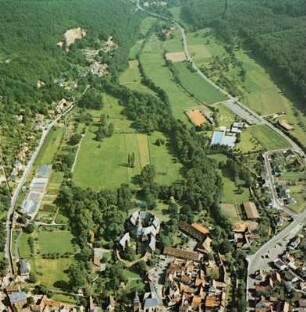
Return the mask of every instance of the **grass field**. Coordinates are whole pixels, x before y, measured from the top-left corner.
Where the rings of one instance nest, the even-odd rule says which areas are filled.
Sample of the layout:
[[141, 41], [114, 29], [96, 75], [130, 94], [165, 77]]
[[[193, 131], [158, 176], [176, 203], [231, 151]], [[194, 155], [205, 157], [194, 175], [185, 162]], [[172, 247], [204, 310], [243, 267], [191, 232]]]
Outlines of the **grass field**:
[[180, 82], [186, 89], [200, 101], [205, 103], [210, 104], [217, 102], [223, 101], [227, 98], [216, 89], [203, 79], [196, 73], [190, 71], [187, 67], [187, 62], [181, 62], [179, 63], [175, 63], [174, 65], [178, 72]]
[[54, 157], [61, 143], [64, 133], [64, 128], [54, 128], [54, 129], [50, 131], [46, 139], [36, 160], [35, 165], [47, 164], [51, 164]]
[[[179, 162], [175, 162], [173, 158], [169, 153], [167, 145], [167, 139], [162, 133], [158, 132], [154, 132], [149, 138], [149, 144], [150, 158], [151, 164], [155, 166], [156, 170], [156, 182], [162, 184], [167, 184], [171, 181], [174, 181], [180, 178], [179, 172], [181, 168], [181, 164]], [[157, 146], [155, 143], [157, 139], [162, 139], [166, 142], [166, 146]]]
[[[244, 151], [256, 150], [259, 149], [269, 150], [273, 150], [285, 148], [288, 148], [289, 146], [288, 142], [284, 140], [284, 139], [271, 129], [264, 125], [256, 125], [250, 127], [243, 131], [241, 135], [241, 140], [244, 144], [239, 144], [236, 146]], [[245, 138], [249, 138], [249, 140]], [[254, 150], [254, 146], [256, 147]]]
[[20, 258], [29, 258], [31, 256], [31, 252], [30, 247], [28, 243], [30, 236], [31, 235], [24, 233], [23, 232], [19, 239], [18, 244], [19, 254]]
[[[95, 126], [88, 127], [83, 139], [73, 175], [73, 179], [76, 184], [82, 187], [90, 187], [95, 190], [99, 190], [103, 188], [114, 188], [118, 187], [123, 183], [130, 183], [133, 177], [141, 172], [141, 168], [150, 163], [154, 164], [157, 173], [156, 182], [168, 184], [176, 180], [179, 176], [178, 172], [180, 167], [178, 164], [174, 164], [171, 155], [168, 153], [167, 146], [162, 146], [157, 148], [154, 144], [157, 136], [162, 137], [161, 133], [152, 135], [152, 140], [143, 134], [136, 133], [135, 129], [131, 128], [131, 123], [126, 117], [121, 114], [122, 108], [115, 99], [109, 96], [105, 96], [103, 112], [109, 116], [109, 120], [114, 124], [115, 130], [115, 134], [110, 138], [105, 138], [102, 143], [95, 141]], [[133, 169], [127, 166], [128, 155], [135, 152], [135, 165]], [[97, 117], [101, 115], [101, 112], [96, 113]]]
[[141, 83], [141, 77], [138, 66], [138, 61], [136, 60], [132, 60], [130, 61], [129, 62], [129, 68], [127, 69], [120, 75], [119, 82], [132, 90], [138, 91], [140, 92], [154, 94], [154, 92], [150, 89]]
[[[223, 184], [223, 191], [221, 201], [224, 203], [236, 204], [237, 203], [239, 204], [247, 200], [250, 196], [249, 191], [247, 188], [242, 187], [242, 193], [237, 193], [237, 188], [235, 184], [231, 179], [226, 169], [221, 169], [223, 170], [218, 169], [219, 174], [222, 178]], [[220, 154], [216, 154], [214, 155], [209, 155], [210, 158], [216, 160], [218, 164], [219, 162], [225, 163], [227, 159], [226, 155]]]
[[225, 207], [221, 207], [221, 211], [224, 216], [233, 224], [233, 223], [241, 221], [241, 219], [238, 213], [237, 209], [234, 204], [231, 208], [230, 206]]
[[[162, 45], [164, 44], [155, 36], [151, 36], [144, 48], [141, 57], [141, 61], [144, 67], [144, 69], [149, 78], [158, 86], [165, 90], [168, 96], [170, 101], [173, 114], [175, 118], [184, 120], [187, 124], [188, 120], [184, 113], [185, 110], [199, 105], [202, 103], [190, 96], [184, 91], [182, 87], [174, 82], [171, 71], [165, 66], [165, 61], [163, 57], [164, 50]], [[211, 97], [206, 95], [203, 93], [202, 99], [206, 99], [207, 103], [211, 101]]]
[[68, 282], [68, 277], [66, 272], [72, 263], [74, 258], [52, 259], [48, 259], [36, 258], [30, 260], [31, 270], [36, 273], [37, 279], [39, 284], [43, 284], [50, 288], [66, 288], [62, 287]]
[[72, 235], [69, 231], [55, 231], [51, 232], [47, 231], [42, 231], [38, 232], [38, 242], [41, 254], [56, 253], [63, 254], [66, 252], [74, 252], [74, 247], [72, 243], [73, 236]]

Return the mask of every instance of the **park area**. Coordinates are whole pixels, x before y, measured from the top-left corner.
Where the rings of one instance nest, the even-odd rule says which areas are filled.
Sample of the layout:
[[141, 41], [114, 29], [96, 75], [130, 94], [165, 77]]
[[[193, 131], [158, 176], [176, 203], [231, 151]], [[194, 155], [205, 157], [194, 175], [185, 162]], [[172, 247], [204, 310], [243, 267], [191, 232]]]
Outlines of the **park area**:
[[[179, 173], [180, 165], [176, 163], [169, 151], [167, 140], [162, 133], [156, 132], [150, 136], [138, 133], [131, 127], [131, 123], [125, 116], [121, 114], [122, 108], [116, 99], [105, 95], [104, 100], [105, 104], [103, 110], [94, 112], [95, 118], [103, 113], [109, 116], [109, 121], [113, 123], [115, 131], [112, 137], [105, 138], [102, 143], [95, 140], [95, 132], [97, 128], [94, 124], [87, 127], [77, 159], [75, 169], [73, 173], [73, 180], [77, 185], [85, 188], [89, 187], [95, 190], [99, 190], [105, 188], [110, 189], [118, 187], [123, 183], [131, 183], [134, 176], [139, 174], [144, 166], [150, 164], [155, 166], [157, 183], [169, 184], [179, 178]], [[134, 153], [135, 157], [134, 167], [128, 166], [128, 155]], [[166, 144], [158, 146], [155, 143], [158, 138], [163, 140]]]

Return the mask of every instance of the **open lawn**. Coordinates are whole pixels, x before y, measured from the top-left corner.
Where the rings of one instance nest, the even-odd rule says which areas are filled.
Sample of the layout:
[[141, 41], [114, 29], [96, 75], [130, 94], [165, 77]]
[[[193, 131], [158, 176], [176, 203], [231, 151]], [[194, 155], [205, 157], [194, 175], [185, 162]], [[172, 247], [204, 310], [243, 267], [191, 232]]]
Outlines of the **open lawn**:
[[238, 213], [238, 211], [235, 205], [233, 204], [226, 205], [224, 204], [220, 206], [221, 211], [224, 216], [233, 224], [233, 223], [241, 221], [241, 219]]
[[[256, 149], [273, 150], [286, 148], [290, 147], [287, 141], [286, 141], [280, 136], [275, 132], [267, 126], [263, 125], [254, 125], [244, 130], [241, 136], [241, 141], [247, 144], [247, 140], [243, 137], [247, 135], [250, 139], [252, 146], [256, 146]], [[237, 147], [243, 148], [247, 151], [252, 150], [251, 146], [247, 146], [238, 145]]]
[[180, 63], [175, 63], [174, 65], [178, 72], [179, 79], [182, 85], [187, 89], [189, 93], [193, 95], [200, 101], [205, 103], [210, 104], [217, 102], [223, 101], [227, 98], [225, 96], [212, 86], [205, 80], [201, 78], [198, 74], [189, 70], [185, 61]]
[[[219, 173], [222, 178], [223, 184], [223, 191], [221, 201], [224, 203], [236, 204], [237, 203], [239, 204], [247, 200], [248, 200], [249, 196], [250, 196], [249, 191], [247, 188], [242, 187], [242, 192], [240, 193], [238, 192], [237, 187], [233, 181], [232, 180], [225, 167], [225, 169], [220, 170], [219, 168], [218, 171]], [[216, 160], [218, 164], [219, 162], [225, 163], [227, 159], [226, 155], [220, 154], [216, 154], [214, 155], [209, 155], [209, 158]]]
[[39, 231], [38, 234], [38, 241], [39, 247], [41, 254], [56, 253], [63, 254], [66, 252], [74, 252], [74, 247], [72, 243], [73, 236], [72, 235], [69, 231], [51, 231], [53, 232], [45, 231]]
[[[168, 153], [167, 146], [162, 146], [157, 148], [154, 144], [157, 137], [164, 138], [161, 133], [152, 135], [153, 141], [147, 135], [136, 133], [135, 129], [131, 128], [131, 123], [126, 117], [121, 114], [122, 108], [114, 98], [108, 96], [104, 96], [105, 102], [105, 106], [101, 112], [96, 115], [100, 116], [102, 112], [109, 116], [109, 121], [113, 123], [115, 128], [114, 136], [104, 139], [102, 143], [95, 140], [95, 134], [96, 126], [91, 126], [87, 129], [83, 139], [73, 175], [73, 179], [78, 186], [85, 187], [90, 187], [95, 190], [99, 190], [103, 188], [114, 188], [118, 187], [123, 183], [130, 183], [135, 175], [139, 174], [144, 166], [151, 163], [156, 167], [157, 176], [155, 182], [162, 183], [170, 183], [176, 180], [178, 176], [179, 165], [173, 164], [172, 156]], [[135, 153], [135, 164], [134, 168], [128, 167], [128, 154]]]
[[36, 273], [38, 284], [43, 284], [50, 288], [64, 288], [68, 280], [68, 277], [65, 271], [69, 268], [73, 261], [73, 258], [51, 259], [34, 258], [30, 259], [30, 263], [32, 271]]
[[35, 165], [47, 164], [51, 164], [54, 157], [59, 148], [65, 131], [64, 128], [53, 128], [49, 133], [36, 160]]
[[18, 241], [18, 249], [20, 258], [28, 258], [31, 256], [31, 252], [30, 247], [28, 242], [31, 235], [24, 233], [23, 232]]
[[241, 119], [226, 107], [222, 104], [218, 104], [214, 106], [217, 110], [217, 121], [220, 127], [221, 126], [226, 126], [228, 129], [236, 120], [240, 120]]
[[138, 65], [138, 61], [136, 60], [132, 60], [130, 61], [129, 62], [129, 68], [128, 68], [120, 75], [119, 82], [123, 85], [132, 90], [141, 92], [146, 93], [154, 94], [154, 92], [150, 89], [141, 83], [142, 78], [139, 71]]
[[[164, 184], [168, 184], [180, 178], [179, 172], [181, 168], [181, 164], [175, 160], [168, 150], [170, 147], [168, 146], [166, 137], [162, 133], [158, 132], [154, 132], [149, 138], [149, 147], [151, 164], [155, 166], [156, 172], [156, 177], [155, 179], [157, 183]], [[165, 141], [165, 145], [157, 146], [155, 143], [157, 139], [161, 139]]]

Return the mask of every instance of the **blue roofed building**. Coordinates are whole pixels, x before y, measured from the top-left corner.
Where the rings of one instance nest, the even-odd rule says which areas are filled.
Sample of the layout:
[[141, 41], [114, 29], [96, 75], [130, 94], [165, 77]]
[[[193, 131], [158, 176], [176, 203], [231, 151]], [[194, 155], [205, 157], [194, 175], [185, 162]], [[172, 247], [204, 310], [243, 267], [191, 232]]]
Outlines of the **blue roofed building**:
[[232, 134], [233, 135], [226, 135], [226, 132], [224, 131], [214, 131], [211, 141], [211, 146], [216, 145], [220, 145], [227, 146], [231, 148], [235, 146], [236, 140], [236, 136]]

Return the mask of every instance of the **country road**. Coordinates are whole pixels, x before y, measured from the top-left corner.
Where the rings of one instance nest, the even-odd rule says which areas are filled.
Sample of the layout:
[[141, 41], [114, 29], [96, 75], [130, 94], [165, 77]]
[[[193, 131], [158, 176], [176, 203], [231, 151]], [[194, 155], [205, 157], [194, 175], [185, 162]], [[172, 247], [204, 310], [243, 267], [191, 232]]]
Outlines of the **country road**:
[[40, 139], [39, 143], [32, 155], [27, 165], [26, 166], [22, 176], [15, 189], [12, 198], [11, 196], [11, 201], [9, 209], [7, 215], [6, 228], [7, 236], [6, 234], [5, 256], [8, 261], [8, 274], [12, 276], [14, 273], [14, 265], [12, 260], [11, 251], [11, 244], [12, 236], [11, 221], [19, 194], [31, 171], [33, 165], [43, 145], [48, 134], [54, 125], [65, 115], [72, 110], [73, 106], [72, 104], [64, 113], [60, 115], [47, 126], [47, 128], [42, 131], [42, 135]]
[[[277, 133], [290, 144], [292, 149], [298, 153], [302, 158], [306, 167], [306, 155], [304, 151], [289, 137], [286, 134], [266, 120], [230, 94], [225, 90], [218, 86], [200, 71], [189, 53], [187, 40], [184, 28], [176, 21], [170, 21], [178, 27], [181, 33], [183, 46], [186, 58], [191, 64], [194, 70], [207, 82], [218, 90], [228, 98], [227, 105], [225, 105], [237, 115], [252, 124], [264, 124]], [[253, 281], [250, 276], [265, 263], [264, 258], [269, 254], [271, 250], [278, 250], [285, 247], [286, 243], [297, 234], [300, 229], [304, 226], [306, 219], [306, 208], [301, 214], [295, 214], [291, 213], [291, 215], [295, 217], [293, 222], [263, 245], [256, 253], [247, 257], [248, 265], [248, 273], [246, 295], [247, 299], [249, 296], [249, 290], [253, 284]], [[166, 18], [159, 15], [148, 11], [141, 7], [140, 0], [136, 0], [136, 5], [138, 9], [150, 15], [164, 20]], [[284, 207], [279, 205], [274, 194], [273, 198], [279, 209], [282, 209], [288, 212], [288, 210]], [[271, 184], [273, 180], [271, 173], [268, 166], [268, 173], [270, 181]]]

